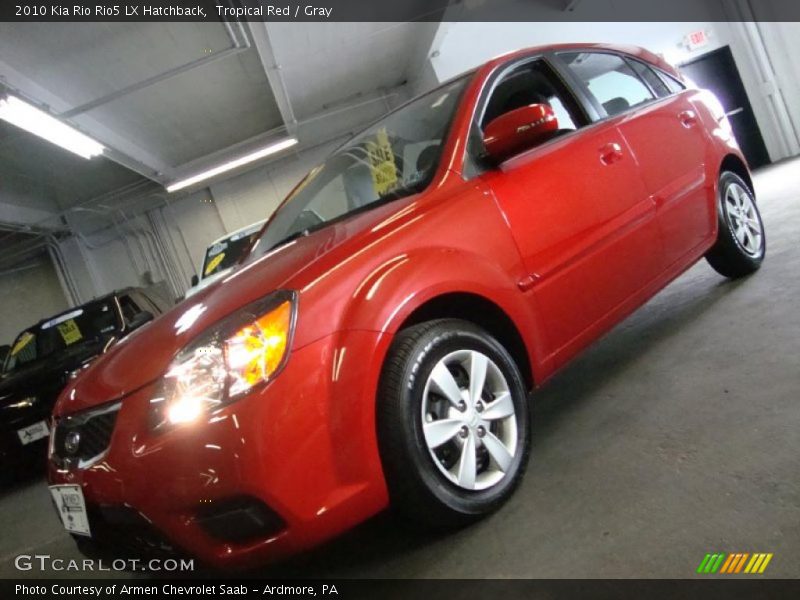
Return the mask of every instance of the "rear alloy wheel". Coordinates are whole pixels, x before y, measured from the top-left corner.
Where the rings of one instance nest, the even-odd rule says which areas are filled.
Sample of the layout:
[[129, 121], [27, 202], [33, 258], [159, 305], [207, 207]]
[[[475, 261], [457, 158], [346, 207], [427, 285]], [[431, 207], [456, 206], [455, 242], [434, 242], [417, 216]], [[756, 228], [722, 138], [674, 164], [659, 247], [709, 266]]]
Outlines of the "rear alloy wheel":
[[393, 506], [413, 519], [438, 528], [463, 525], [495, 510], [511, 495], [523, 472], [529, 450], [529, 412], [525, 387], [517, 366], [506, 350], [485, 331], [465, 321], [444, 319], [420, 324], [401, 332], [393, 343], [382, 375], [378, 413], [378, 428], [381, 456]]
[[763, 223], [752, 193], [745, 182], [737, 175], [731, 172], [724, 172], [720, 177], [718, 214], [719, 224], [717, 243], [707, 253], [706, 257], [711, 266], [722, 275], [731, 278], [739, 278], [756, 271], [763, 261], [766, 248], [766, 239]]

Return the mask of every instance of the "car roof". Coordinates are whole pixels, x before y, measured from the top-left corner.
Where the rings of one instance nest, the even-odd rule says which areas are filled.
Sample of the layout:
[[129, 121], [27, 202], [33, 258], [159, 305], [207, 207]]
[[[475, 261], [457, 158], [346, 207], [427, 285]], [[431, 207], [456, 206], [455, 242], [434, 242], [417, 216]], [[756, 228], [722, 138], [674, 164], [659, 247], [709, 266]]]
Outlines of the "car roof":
[[530, 47], [506, 53], [495, 57], [484, 63], [483, 67], [493, 68], [517, 57], [521, 58], [526, 56], [549, 52], [578, 51], [607, 51], [626, 54], [651, 64], [673, 76], [683, 80], [680, 73], [662, 57], [642, 47], [632, 45], [597, 43], [563, 43], [561, 44], [552, 44]]
[[129, 286], [127, 287], [118, 289], [111, 292], [91, 299], [78, 305], [74, 306], [41, 319], [32, 325], [19, 330], [24, 331], [32, 329], [42, 324], [52, 320], [62, 315], [76, 310], [93, 303], [106, 300], [135, 291], [143, 291], [140, 287]]

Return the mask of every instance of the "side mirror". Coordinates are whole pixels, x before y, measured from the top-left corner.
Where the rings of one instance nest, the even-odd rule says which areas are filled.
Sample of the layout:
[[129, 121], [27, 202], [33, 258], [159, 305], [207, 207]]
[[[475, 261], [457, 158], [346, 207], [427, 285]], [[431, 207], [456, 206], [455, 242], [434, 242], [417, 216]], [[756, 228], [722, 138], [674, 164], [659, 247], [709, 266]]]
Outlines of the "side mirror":
[[134, 316], [128, 323], [128, 329], [132, 331], [139, 328], [154, 319], [154, 317], [152, 313], [148, 311], [141, 311]]
[[531, 148], [551, 138], [559, 130], [558, 121], [551, 106], [547, 104], [532, 104], [505, 113], [491, 121], [485, 128], [483, 141], [489, 158], [498, 164], [514, 155]]
[[199, 278], [197, 274], [195, 274], [191, 276], [190, 283], [191, 287], [193, 287], [197, 286], [199, 282]]

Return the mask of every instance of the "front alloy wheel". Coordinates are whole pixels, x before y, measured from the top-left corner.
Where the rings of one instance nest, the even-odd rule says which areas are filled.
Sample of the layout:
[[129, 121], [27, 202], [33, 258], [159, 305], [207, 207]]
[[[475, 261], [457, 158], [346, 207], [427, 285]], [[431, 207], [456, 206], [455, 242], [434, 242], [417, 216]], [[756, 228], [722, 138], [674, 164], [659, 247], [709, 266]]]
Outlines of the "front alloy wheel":
[[485, 331], [467, 321], [443, 319], [416, 325], [400, 332], [390, 348], [382, 374], [377, 409], [378, 442], [392, 506], [417, 521], [437, 528], [461, 526], [494, 511], [512, 494], [522, 475], [529, 451], [529, 411], [526, 390], [518, 367], [505, 348]]
[[452, 483], [466, 490], [483, 490], [491, 487], [501, 480], [512, 464], [517, 445], [517, 417], [508, 384], [499, 367], [483, 353], [475, 350], [460, 350], [449, 354], [440, 360], [432, 370], [423, 392], [422, 405], [423, 433], [433, 462]]

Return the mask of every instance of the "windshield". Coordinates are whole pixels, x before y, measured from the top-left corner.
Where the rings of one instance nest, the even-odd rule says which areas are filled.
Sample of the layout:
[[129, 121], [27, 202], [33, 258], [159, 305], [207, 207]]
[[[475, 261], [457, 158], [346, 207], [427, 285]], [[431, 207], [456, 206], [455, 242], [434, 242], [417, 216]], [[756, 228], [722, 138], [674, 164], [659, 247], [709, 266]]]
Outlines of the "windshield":
[[378, 205], [384, 201], [396, 199], [421, 191], [430, 181], [438, 164], [447, 132], [462, 90], [470, 78], [466, 76], [416, 99], [386, 117], [341, 147], [322, 164], [311, 171], [276, 213], [252, 251], [257, 256], [292, 238], [309, 233], [345, 216]]
[[213, 244], [207, 249], [201, 273], [201, 278], [205, 278], [235, 265], [238, 261], [249, 248], [252, 242], [259, 234], [261, 227], [261, 223], [253, 230], [249, 229], [232, 235], [230, 237]]
[[90, 303], [60, 315], [24, 331], [18, 335], [8, 355], [4, 370], [9, 372], [29, 364], [58, 354], [69, 348], [80, 346], [88, 342], [99, 342], [119, 331], [120, 325], [113, 301], [109, 299]]

